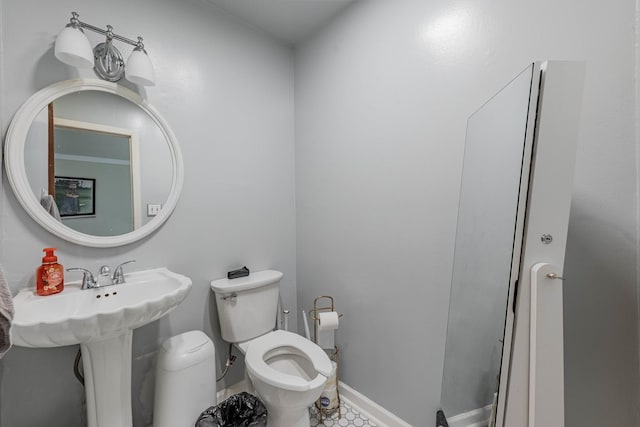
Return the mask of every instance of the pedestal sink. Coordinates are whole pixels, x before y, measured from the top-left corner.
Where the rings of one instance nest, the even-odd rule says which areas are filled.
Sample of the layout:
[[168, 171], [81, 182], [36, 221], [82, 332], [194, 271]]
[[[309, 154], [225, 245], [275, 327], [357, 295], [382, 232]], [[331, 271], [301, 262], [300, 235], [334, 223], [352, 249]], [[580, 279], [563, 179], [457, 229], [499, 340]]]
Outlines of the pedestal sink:
[[133, 330], [158, 319], [172, 310], [185, 298], [191, 286], [191, 279], [172, 272], [165, 268], [126, 273], [125, 283], [93, 289], [81, 290], [80, 283], [65, 283], [65, 290], [59, 294], [44, 297], [36, 296], [34, 288], [21, 290], [14, 298], [15, 315], [11, 332], [13, 344], [24, 347], [53, 347], [80, 344], [84, 369], [88, 427], [132, 427], [131, 394], [131, 347]]

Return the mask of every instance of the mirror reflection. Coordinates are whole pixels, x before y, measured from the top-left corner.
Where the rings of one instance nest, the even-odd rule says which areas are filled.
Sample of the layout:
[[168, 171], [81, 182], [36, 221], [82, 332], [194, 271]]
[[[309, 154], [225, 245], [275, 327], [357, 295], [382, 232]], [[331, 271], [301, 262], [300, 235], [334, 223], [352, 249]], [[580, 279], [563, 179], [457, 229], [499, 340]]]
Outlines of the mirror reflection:
[[487, 421], [497, 395], [505, 330], [508, 294], [510, 282], [516, 279], [518, 272], [511, 272], [514, 261], [514, 248], [522, 238], [516, 228], [517, 221], [525, 214], [519, 204], [521, 178], [524, 158], [532, 69], [532, 65], [469, 118], [468, 122], [455, 249], [441, 399], [442, 408], [451, 423], [475, 413], [485, 414]]
[[118, 236], [140, 228], [158, 214], [169, 195], [173, 175], [171, 153], [161, 129], [147, 113], [129, 100], [114, 94], [97, 91], [82, 91], [61, 96], [42, 109], [31, 124], [25, 143], [25, 167], [29, 184], [34, 195], [41, 203], [42, 208], [71, 229], [93, 236]]

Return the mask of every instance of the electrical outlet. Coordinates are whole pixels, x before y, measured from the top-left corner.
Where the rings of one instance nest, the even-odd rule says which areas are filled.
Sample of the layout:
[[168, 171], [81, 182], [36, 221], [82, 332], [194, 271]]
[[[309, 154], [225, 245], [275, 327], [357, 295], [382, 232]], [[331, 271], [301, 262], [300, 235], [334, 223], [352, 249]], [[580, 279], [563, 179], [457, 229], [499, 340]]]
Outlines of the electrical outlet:
[[147, 216], [150, 217], [155, 216], [159, 214], [162, 206], [161, 204], [147, 204]]

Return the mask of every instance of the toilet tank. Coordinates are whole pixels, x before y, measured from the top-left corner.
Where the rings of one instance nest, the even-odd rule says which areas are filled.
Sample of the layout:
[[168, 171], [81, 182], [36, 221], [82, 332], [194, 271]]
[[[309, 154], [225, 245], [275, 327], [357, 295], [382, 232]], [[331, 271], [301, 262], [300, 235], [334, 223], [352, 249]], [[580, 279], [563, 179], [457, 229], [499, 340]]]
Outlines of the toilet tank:
[[277, 316], [279, 289], [279, 283], [283, 276], [281, 272], [273, 270], [266, 270], [252, 273], [248, 276], [234, 279], [219, 279], [211, 282], [211, 289], [214, 291], [222, 336], [225, 341], [232, 343], [238, 343], [258, 337], [274, 329]]

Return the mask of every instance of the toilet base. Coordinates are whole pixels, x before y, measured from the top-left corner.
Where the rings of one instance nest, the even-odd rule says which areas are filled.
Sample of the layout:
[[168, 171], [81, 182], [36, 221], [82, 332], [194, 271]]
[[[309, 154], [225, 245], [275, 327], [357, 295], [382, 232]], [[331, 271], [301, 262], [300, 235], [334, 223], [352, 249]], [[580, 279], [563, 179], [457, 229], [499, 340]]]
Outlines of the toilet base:
[[309, 409], [305, 407], [297, 409], [274, 407], [265, 404], [268, 412], [267, 421], [267, 425], [270, 427], [310, 427], [310, 420]]

